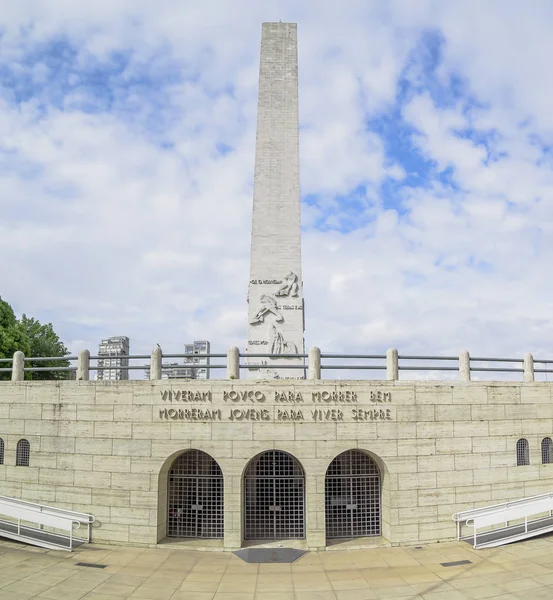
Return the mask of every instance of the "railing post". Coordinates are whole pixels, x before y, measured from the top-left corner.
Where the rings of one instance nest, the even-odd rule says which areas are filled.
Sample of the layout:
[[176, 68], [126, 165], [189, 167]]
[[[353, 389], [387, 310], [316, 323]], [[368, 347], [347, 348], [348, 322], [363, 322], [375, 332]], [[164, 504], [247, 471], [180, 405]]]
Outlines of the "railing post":
[[12, 369], [12, 381], [24, 381], [24, 364], [25, 360], [24, 353], [20, 351], [16, 351], [13, 356]]
[[316, 347], [311, 347], [308, 353], [308, 380], [321, 380], [321, 353], [320, 348]]
[[530, 353], [525, 353], [523, 364], [524, 368], [523, 381], [526, 382], [535, 382], [534, 371], [534, 364], [533, 355]]
[[470, 360], [470, 355], [468, 351], [461, 351], [459, 355], [459, 379], [462, 381], [467, 382], [471, 381]]
[[77, 372], [77, 381], [89, 381], [90, 375], [90, 352], [86, 349], [80, 351], [78, 355]]
[[227, 379], [240, 379], [239, 357], [240, 359], [239, 347], [233, 346], [228, 349], [227, 355]]
[[397, 349], [388, 349], [386, 353], [386, 370], [387, 380], [399, 380], [399, 377], [398, 353]]
[[160, 380], [162, 377], [162, 349], [158, 344], [152, 351], [151, 355], [150, 374], [150, 380]]

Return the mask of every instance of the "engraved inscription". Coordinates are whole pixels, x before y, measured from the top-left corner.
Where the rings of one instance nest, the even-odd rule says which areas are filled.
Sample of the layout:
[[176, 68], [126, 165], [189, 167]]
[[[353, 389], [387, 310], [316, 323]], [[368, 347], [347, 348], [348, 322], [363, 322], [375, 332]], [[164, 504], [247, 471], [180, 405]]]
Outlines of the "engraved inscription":
[[300, 410], [285, 410], [277, 409], [277, 420], [282, 421], [303, 421], [304, 419], [303, 412]]
[[282, 391], [275, 391], [274, 400], [275, 402], [300, 403], [304, 402], [301, 392], [294, 392], [290, 391], [286, 392]]
[[240, 391], [233, 390], [229, 391], [223, 391], [223, 400], [226, 402], [230, 401], [235, 402], [247, 402], [247, 401], [260, 403], [265, 402], [266, 398], [262, 392], [258, 390], [250, 390]]
[[357, 403], [357, 396], [356, 392], [350, 391], [338, 391], [334, 390], [330, 391], [312, 392], [312, 401], [318, 403]]
[[370, 398], [371, 402], [380, 403], [392, 402], [392, 392], [372, 391], [370, 393]]
[[165, 390], [161, 390], [160, 393], [162, 401], [168, 402], [212, 402], [212, 391], [204, 392], [185, 390], [180, 391]]
[[172, 409], [160, 409], [160, 414], [159, 412], [160, 419], [182, 420], [195, 421], [221, 421], [221, 410], [219, 409], [212, 410], [208, 409], [205, 410], [201, 409]]
[[230, 409], [229, 420], [232, 421], [240, 421], [244, 420], [251, 421], [270, 421], [270, 415], [268, 409]]
[[313, 420], [316, 421], [343, 421], [344, 419], [343, 411], [339, 409], [317, 409], [311, 411]]
[[377, 409], [363, 410], [363, 409], [352, 409], [352, 416], [354, 421], [392, 421], [392, 410], [388, 408], [389, 409]]

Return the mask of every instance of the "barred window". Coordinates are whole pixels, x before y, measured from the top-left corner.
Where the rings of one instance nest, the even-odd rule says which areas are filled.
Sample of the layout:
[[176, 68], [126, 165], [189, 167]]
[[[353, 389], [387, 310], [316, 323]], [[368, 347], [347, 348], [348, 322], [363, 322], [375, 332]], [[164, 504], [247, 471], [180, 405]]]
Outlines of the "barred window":
[[16, 451], [16, 466], [29, 466], [30, 458], [30, 445], [27, 439], [22, 439], [18, 441]]
[[529, 445], [526, 439], [522, 438], [517, 441], [516, 448], [517, 462], [517, 466], [530, 465], [529, 452]]
[[542, 464], [548, 464], [553, 462], [553, 442], [551, 438], [547, 437], [542, 440], [541, 446], [542, 456]]
[[3, 465], [4, 463], [4, 442], [2, 438], [0, 438], [0, 465]]

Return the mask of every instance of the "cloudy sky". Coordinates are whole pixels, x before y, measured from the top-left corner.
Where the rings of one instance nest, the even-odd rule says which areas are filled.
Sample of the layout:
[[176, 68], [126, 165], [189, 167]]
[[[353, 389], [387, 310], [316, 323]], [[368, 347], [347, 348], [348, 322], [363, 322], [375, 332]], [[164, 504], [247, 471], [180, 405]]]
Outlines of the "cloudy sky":
[[553, 83], [553, 4], [548, 1], [482, 1], [274, 0], [78, 0], [4, 0], [0, 17], [0, 268], [0, 293], [16, 310], [53, 324], [71, 350], [95, 349], [102, 336], [129, 335], [132, 353], [147, 352], [158, 342], [166, 352], [179, 352], [186, 340], [209, 339], [215, 351], [245, 342], [260, 33], [262, 21], [297, 21], [299, 42], [303, 256], [307, 343], [329, 351], [379, 353], [396, 346], [402, 354], [456, 354], [464, 348], [477, 355], [553, 357]]

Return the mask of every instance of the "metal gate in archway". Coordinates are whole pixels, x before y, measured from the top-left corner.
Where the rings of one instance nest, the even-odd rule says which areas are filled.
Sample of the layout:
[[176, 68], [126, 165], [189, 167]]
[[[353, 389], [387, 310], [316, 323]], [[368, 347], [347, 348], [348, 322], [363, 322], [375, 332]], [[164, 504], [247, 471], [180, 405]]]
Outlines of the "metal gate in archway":
[[224, 534], [223, 487], [223, 474], [217, 462], [205, 452], [197, 450], [189, 450], [180, 455], [174, 462], [169, 472], [168, 483], [168, 512], [167, 537], [200, 538], [223, 538]]
[[356, 450], [349, 450], [336, 457], [328, 467], [325, 482], [326, 526], [326, 538], [348, 538], [381, 535], [381, 511], [380, 472], [374, 460], [363, 452]]
[[282, 451], [270, 450], [254, 458], [249, 464], [244, 477], [244, 540], [305, 538], [304, 500], [305, 478], [302, 467], [294, 457]]

